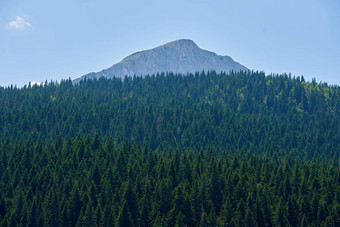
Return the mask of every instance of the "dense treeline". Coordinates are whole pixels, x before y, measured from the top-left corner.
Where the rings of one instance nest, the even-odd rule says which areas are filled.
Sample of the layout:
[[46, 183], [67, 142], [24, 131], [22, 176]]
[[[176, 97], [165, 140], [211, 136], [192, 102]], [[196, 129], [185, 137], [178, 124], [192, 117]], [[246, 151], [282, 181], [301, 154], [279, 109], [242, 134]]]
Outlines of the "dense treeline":
[[38, 138], [53, 141], [60, 135], [64, 138], [73, 138], [79, 135], [99, 135], [103, 137], [113, 136], [115, 144], [119, 144], [126, 139], [138, 144], [146, 144], [153, 150], [162, 150], [166, 148], [193, 149], [197, 151], [211, 147], [218, 151], [228, 150], [234, 152], [240, 151], [243, 155], [261, 154], [282, 156], [289, 152], [303, 159], [309, 160], [316, 159], [328, 160], [337, 159], [340, 151], [340, 87], [324, 84], [306, 83], [302, 77], [292, 78], [288, 75], [268, 76], [258, 72], [245, 72], [234, 74], [218, 74], [211, 72], [184, 76], [171, 74], [120, 79], [104, 79], [83, 81], [79, 84], [73, 85], [71, 80], [62, 81], [60, 84], [52, 82], [43, 86], [28, 86], [19, 89], [14, 87], [0, 88], [0, 137], [2, 141], [19, 139]]
[[74, 84], [69, 80], [46, 83], [42, 86], [0, 87], [0, 226], [340, 226], [340, 86], [330, 86], [325, 83], [307, 82], [303, 78], [286, 75], [265, 76], [262, 72], [245, 72], [225, 74], [212, 71], [187, 75], [159, 74], [153, 76], [87, 80]]
[[225, 153], [217, 154], [212, 150], [198, 152], [175, 150], [170, 150], [163, 153], [150, 152], [146, 147], [126, 143], [116, 148], [111, 138], [103, 142], [97, 137], [78, 138], [65, 141], [60, 137], [54, 143], [45, 143], [39, 140], [35, 142], [31, 140], [25, 142], [4, 144], [0, 147], [1, 165], [0, 224], [6, 226], [119, 226], [261, 226], [340, 226], [340, 195], [339, 191], [340, 173], [338, 168], [324, 166], [314, 162], [302, 163], [296, 160], [279, 164], [275, 160], [253, 156], [246, 160], [237, 155]]

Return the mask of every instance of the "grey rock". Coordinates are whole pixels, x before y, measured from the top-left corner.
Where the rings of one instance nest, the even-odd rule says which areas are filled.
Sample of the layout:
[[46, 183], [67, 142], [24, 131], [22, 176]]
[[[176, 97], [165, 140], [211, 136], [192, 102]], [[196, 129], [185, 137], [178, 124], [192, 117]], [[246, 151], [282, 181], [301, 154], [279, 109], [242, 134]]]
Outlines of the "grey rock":
[[236, 62], [230, 56], [221, 56], [209, 51], [201, 49], [192, 41], [187, 39], [183, 39], [171, 42], [153, 49], [143, 51], [135, 53], [125, 58], [120, 62], [108, 68], [96, 73], [94, 72], [87, 74], [73, 81], [78, 82], [86, 77], [88, 79], [103, 77], [111, 78], [112, 77], [118, 77], [123, 78], [126, 76], [142, 76], [156, 74], [156, 73], [169, 72], [185, 74], [212, 70], [219, 72], [242, 71], [240, 70], [247, 71], [248, 69], [244, 66]]

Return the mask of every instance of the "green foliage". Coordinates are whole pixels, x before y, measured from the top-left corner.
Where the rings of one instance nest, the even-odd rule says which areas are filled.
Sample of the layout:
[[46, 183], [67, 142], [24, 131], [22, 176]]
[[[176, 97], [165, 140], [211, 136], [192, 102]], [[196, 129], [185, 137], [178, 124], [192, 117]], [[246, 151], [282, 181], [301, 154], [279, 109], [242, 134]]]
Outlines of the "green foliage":
[[326, 84], [306, 83], [303, 79], [282, 75], [265, 76], [258, 72], [246, 72], [226, 74], [211, 72], [185, 76], [172, 74], [120, 79], [104, 79], [83, 81], [75, 86], [70, 80], [19, 89], [14, 87], [0, 88], [0, 226], [301, 226], [340, 226], [340, 171], [339, 167], [340, 139], [340, 88]]
[[[72, 226], [110, 226], [114, 224], [118, 226], [147, 226], [164, 224], [172, 226], [225, 225], [274, 225], [286, 226], [311, 225], [325, 225], [329, 223], [339, 223], [339, 168], [316, 163], [307, 163], [293, 162], [291, 168], [284, 168], [270, 158], [253, 156], [247, 160], [239, 155], [217, 154], [211, 150], [196, 153], [178, 150], [161, 153], [156, 153], [140, 146], [126, 143], [120, 146], [110, 147], [111, 139], [102, 142], [102, 147], [100, 153], [93, 145], [96, 137], [78, 138], [59, 143], [61, 151], [67, 149], [68, 153], [56, 155], [57, 151], [49, 146], [49, 142], [23, 142], [25, 146], [15, 143], [7, 145], [6, 153], [8, 160], [5, 170], [15, 173], [9, 176], [9, 182], [19, 181], [15, 184], [5, 184], [1, 182], [1, 217], [10, 225], [30, 225], [59, 226], [63, 223]], [[27, 166], [23, 165], [24, 160], [18, 161], [18, 154], [28, 150], [32, 150], [41, 145], [41, 152], [28, 152], [28, 158], [33, 161]], [[124, 156], [128, 178], [122, 178], [119, 171], [114, 171], [121, 163], [116, 161], [122, 155]], [[303, 186], [304, 190], [287, 190], [283, 194], [276, 179], [289, 182], [291, 188]], [[88, 153], [75, 168], [72, 160], [80, 151], [80, 146]], [[100, 173], [100, 180], [97, 185], [93, 180], [94, 171]], [[187, 166], [190, 170], [200, 166], [200, 171], [188, 171], [180, 166]], [[172, 183], [173, 175], [190, 177], [177, 177], [177, 184]], [[153, 168], [149, 172], [150, 156], [152, 156]], [[330, 184], [334, 191], [329, 191]], [[179, 161], [175, 166], [174, 160]], [[295, 175], [302, 176], [297, 179]]]
[[[123, 80], [117, 78], [111, 79], [86, 80], [74, 85], [71, 80], [64, 80], [57, 84], [53, 82], [40, 86], [18, 88], [14, 87], [0, 88], [0, 141], [4, 143], [29, 138], [53, 141], [59, 137], [65, 139], [89, 135], [97, 137], [91, 148], [100, 151], [102, 138], [112, 137], [113, 144], [121, 144], [126, 140], [139, 144], [146, 145], [153, 150], [163, 151], [169, 148], [173, 149], [180, 148], [184, 150], [189, 149], [196, 151], [203, 149], [213, 148], [215, 152], [239, 152], [248, 157], [254, 154], [282, 157], [289, 153], [293, 160], [296, 156], [301, 160], [317, 160], [330, 161], [333, 165], [338, 166], [340, 147], [340, 87], [325, 84], [307, 83], [300, 79], [285, 74], [280, 76], [276, 75], [266, 76], [261, 72], [244, 72], [227, 74], [211, 72], [191, 74], [184, 76], [170, 73], [141, 77], [128, 77]], [[79, 161], [88, 153], [84, 151], [79, 154]], [[57, 142], [55, 149], [59, 148]]]

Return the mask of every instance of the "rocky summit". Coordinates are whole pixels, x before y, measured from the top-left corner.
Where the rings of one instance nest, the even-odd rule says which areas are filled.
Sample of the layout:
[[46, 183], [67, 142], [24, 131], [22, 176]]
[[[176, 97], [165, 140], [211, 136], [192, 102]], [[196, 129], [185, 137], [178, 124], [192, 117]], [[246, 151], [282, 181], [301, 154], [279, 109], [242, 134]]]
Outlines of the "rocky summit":
[[76, 83], [85, 78], [90, 79], [102, 77], [118, 77], [122, 78], [126, 76], [141, 76], [150, 75], [163, 72], [169, 72], [185, 74], [211, 70], [215, 70], [217, 72], [228, 72], [232, 70], [235, 71], [248, 70], [246, 67], [236, 62], [230, 56], [221, 56], [209, 51], [201, 49], [191, 40], [184, 39], [174, 41], [152, 49], [139, 52], [137, 52], [125, 58], [120, 62], [110, 67], [99, 72], [93, 72], [85, 75], [75, 80]]

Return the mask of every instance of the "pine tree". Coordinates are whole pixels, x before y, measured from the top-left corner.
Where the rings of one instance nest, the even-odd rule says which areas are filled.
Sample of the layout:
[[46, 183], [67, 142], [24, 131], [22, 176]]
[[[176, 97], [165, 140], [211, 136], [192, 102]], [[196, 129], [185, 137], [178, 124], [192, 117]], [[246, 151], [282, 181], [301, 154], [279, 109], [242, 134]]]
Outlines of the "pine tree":
[[119, 212], [119, 214], [116, 220], [116, 226], [123, 227], [132, 226], [133, 224], [133, 223], [130, 212], [129, 212], [127, 203], [124, 201]]
[[214, 209], [212, 206], [210, 213], [209, 213], [207, 222], [209, 226], [217, 226], [216, 214]]
[[300, 204], [299, 211], [301, 216], [305, 215], [307, 219], [307, 222], [309, 222], [309, 218], [311, 213], [310, 210], [310, 204], [307, 199], [306, 197], [302, 197], [301, 201], [300, 199]]
[[141, 200], [140, 218], [139, 223], [140, 226], [148, 226], [149, 222], [149, 218], [150, 202], [151, 198], [150, 195], [150, 191], [148, 182], [146, 181], [145, 187], [142, 199]]
[[305, 227], [309, 226], [307, 218], [305, 214], [304, 214], [301, 220], [301, 222], [300, 227]]
[[97, 221], [93, 207], [94, 206], [90, 203], [88, 203], [86, 207], [85, 212], [82, 218], [82, 226], [85, 227], [90, 227], [95, 226], [97, 225]]
[[106, 205], [104, 209], [102, 216], [101, 214], [100, 226], [103, 227], [107, 227], [112, 226], [114, 225], [114, 221], [113, 212], [110, 205]]
[[37, 204], [36, 199], [34, 199], [33, 204], [29, 212], [28, 223], [29, 226], [32, 227], [38, 226], [37, 222], [38, 220], [38, 215]]
[[313, 223], [317, 223], [319, 204], [318, 194], [315, 189], [314, 191], [314, 195], [311, 203], [311, 218], [313, 219], [311, 219]]
[[78, 220], [79, 215], [81, 210], [82, 204], [81, 200], [80, 199], [79, 193], [77, 185], [75, 185], [72, 190], [71, 195], [69, 207], [69, 211], [70, 223], [71, 226], [75, 226]]
[[288, 200], [287, 209], [287, 218], [291, 226], [297, 226], [298, 224], [298, 209], [295, 196], [290, 196]]
[[286, 207], [284, 201], [281, 199], [278, 205], [277, 204], [276, 212], [274, 217], [275, 221], [278, 226], [287, 226], [288, 224], [287, 216], [286, 211]]
[[127, 205], [127, 208], [130, 214], [132, 219], [132, 223], [135, 225], [137, 225], [138, 217], [138, 208], [136, 195], [134, 191], [131, 186], [131, 182], [128, 181], [126, 185], [126, 189], [124, 194], [123, 201], [126, 201]]
[[44, 202], [43, 208], [44, 218], [44, 225], [49, 226], [59, 226], [60, 224], [60, 218], [59, 214], [60, 210], [58, 202], [58, 198], [56, 190], [53, 188], [52, 188], [47, 196], [47, 197]]

